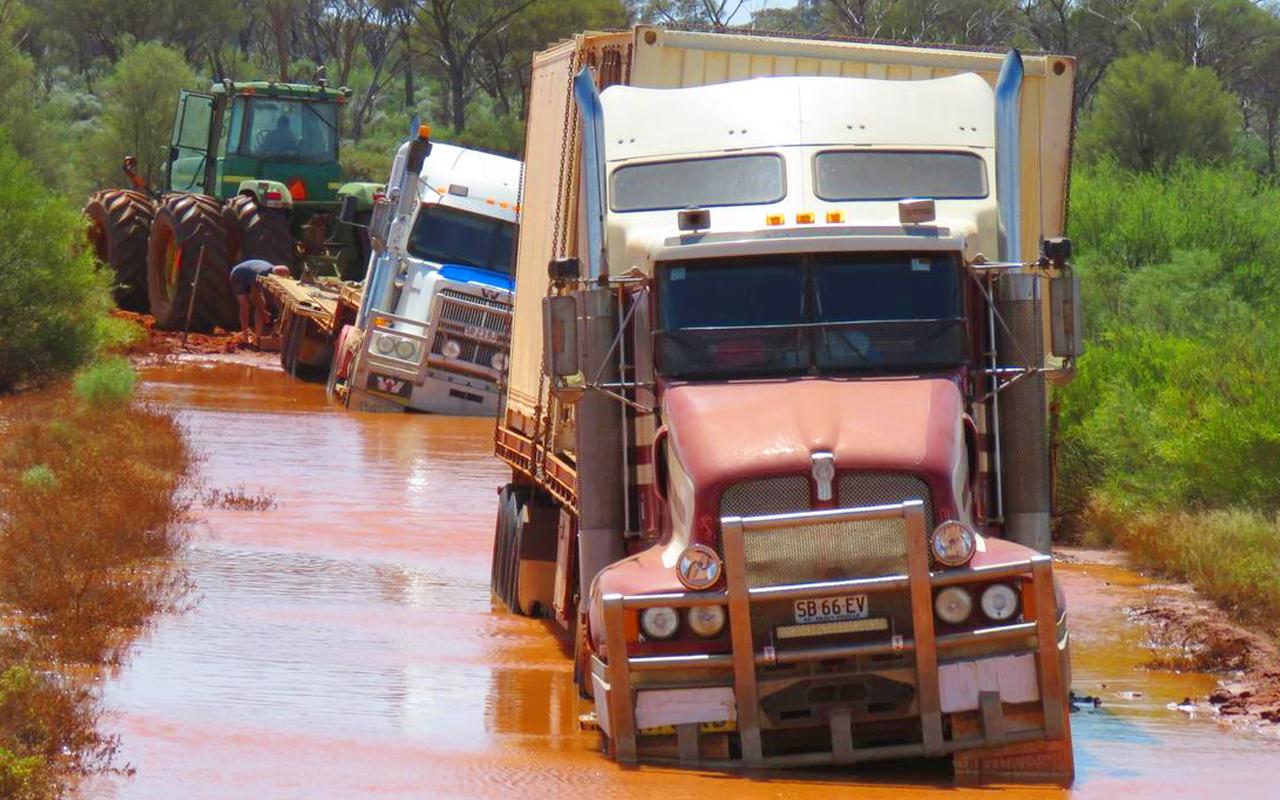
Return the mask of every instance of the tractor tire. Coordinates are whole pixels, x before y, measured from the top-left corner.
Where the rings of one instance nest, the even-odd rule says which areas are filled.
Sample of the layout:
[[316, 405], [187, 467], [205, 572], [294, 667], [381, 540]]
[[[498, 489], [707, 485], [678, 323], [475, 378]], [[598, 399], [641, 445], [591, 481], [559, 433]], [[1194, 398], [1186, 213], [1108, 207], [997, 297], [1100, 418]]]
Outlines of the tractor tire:
[[[151, 312], [160, 330], [180, 330], [184, 328], [193, 288], [195, 293], [190, 330], [209, 333], [217, 326], [229, 331], [238, 329], [238, 307], [230, 283], [229, 237], [222, 220], [221, 205], [215, 198], [193, 194], [173, 194], [164, 198], [157, 209], [148, 244], [148, 284]], [[199, 271], [199, 284], [193, 287], [203, 249], [204, 259]]]
[[232, 264], [251, 259], [259, 259], [274, 264], [289, 266], [292, 270], [295, 260], [295, 248], [288, 213], [283, 210], [262, 207], [252, 195], [238, 195], [227, 202], [223, 209], [224, 223], [231, 237], [230, 255]]
[[132, 311], [146, 312], [149, 305], [147, 278], [148, 239], [154, 218], [154, 202], [143, 192], [116, 189], [99, 191], [92, 195], [83, 212], [90, 222], [89, 239], [99, 262], [111, 268], [115, 276], [113, 292], [116, 303], [120, 308]]

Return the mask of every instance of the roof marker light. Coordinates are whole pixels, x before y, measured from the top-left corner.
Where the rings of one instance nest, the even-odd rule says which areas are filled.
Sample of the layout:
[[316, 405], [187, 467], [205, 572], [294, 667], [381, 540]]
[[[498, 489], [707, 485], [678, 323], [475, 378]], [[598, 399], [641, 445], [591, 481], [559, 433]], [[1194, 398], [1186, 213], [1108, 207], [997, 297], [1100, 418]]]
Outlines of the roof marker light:
[[815, 222], [815, 212], [807, 211], [796, 213], [796, 220], [797, 224], [811, 224]]
[[826, 223], [842, 223], [845, 219], [844, 211], [828, 211], [825, 216]]
[[782, 225], [784, 222], [784, 216], [781, 214], [768, 214], [766, 217], [766, 224], [771, 226]]

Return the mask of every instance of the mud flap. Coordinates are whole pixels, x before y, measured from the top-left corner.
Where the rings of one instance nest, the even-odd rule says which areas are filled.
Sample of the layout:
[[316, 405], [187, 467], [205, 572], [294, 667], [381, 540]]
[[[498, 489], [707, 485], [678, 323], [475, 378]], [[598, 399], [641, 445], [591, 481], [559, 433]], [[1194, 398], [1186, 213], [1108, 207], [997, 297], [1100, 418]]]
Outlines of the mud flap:
[[515, 600], [518, 613], [535, 617], [547, 617], [554, 613], [554, 595], [558, 549], [559, 507], [538, 492], [520, 509], [521, 519], [518, 535], [519, 560], [517, 587]]

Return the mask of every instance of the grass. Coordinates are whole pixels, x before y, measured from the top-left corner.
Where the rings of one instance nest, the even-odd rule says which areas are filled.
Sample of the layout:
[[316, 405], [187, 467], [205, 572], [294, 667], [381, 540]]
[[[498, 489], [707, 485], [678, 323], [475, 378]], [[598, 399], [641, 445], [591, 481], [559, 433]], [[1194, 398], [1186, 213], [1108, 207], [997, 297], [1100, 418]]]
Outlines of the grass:
[[1275, 636], [1280, 633], [1280, 521], [1257, 512], [1236, 510], [1170, 513], [1133, 512], [1109, 506], [1103, 499], [1095, 498], [1086, 512], [1086, 525], [1092, 545], [1119, 545], [1130, 552], [1138, 566], [1164, 576], [1189, 582], [1203, 595], [1221, 606], [1235, 619]]
[[264, 489], [251, 493], [241, 484], [229, 489], [211, 489], [204, 491], [201, 495], [201, 502], [205, 507], [236, 511], [270, 511], [278, 507], [278, 503], [274, 495]]
[[106, 359], [83, 371], [74, 381], [0, 405], [0, 621], [0, 797], [34, 800], [63, 796], [78, 775], [111, 770], [116, 742], [98, 731], [99, 700], [83, 677], [121, 664], [134, 640], [157, 613], [180, 607], [189, 584], [176, 559], [185, 545], [187, 478], [192, 458], [177, 422], [165, 412], [132, 401], [135, 377], [126, 360]]

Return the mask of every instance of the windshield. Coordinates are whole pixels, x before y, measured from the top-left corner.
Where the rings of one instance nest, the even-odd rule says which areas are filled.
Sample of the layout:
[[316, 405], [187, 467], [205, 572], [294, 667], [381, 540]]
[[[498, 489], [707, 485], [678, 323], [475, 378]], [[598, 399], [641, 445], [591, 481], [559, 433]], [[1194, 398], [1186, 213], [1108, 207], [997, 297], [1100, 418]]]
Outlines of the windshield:
[[338, 160], [337, 104], [268, 97], [250, 97], [241, 113], [239, 102], [233, 108], [232, 129], [239, 124], [240, 113], [244, 114], [244, 122], [235, 153], [254, 157], [315, 163], [330, 163]]
[[940, 369], [966, 361], [965, 332], [958, 260], [949, 254], [836, 254], [708, 260], [670, 263], [659, 267], [659, 330], [656, 334], [660, 372], [671, 377], [729, 378], [771, 375], [832, 374], [872, 374]]
[[438, 204], [423, 204], [416, 220], [408, 242], [408, 252], [415, 257], [435, 263], [476, 267], [510, 275], [513, 267], [516, 223], [470, 213]]

